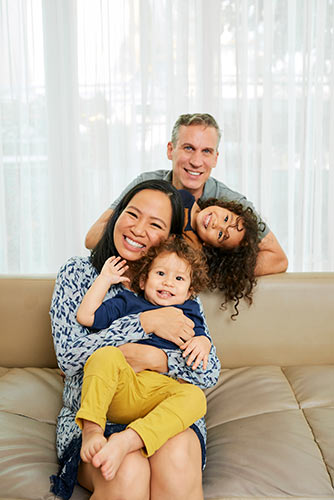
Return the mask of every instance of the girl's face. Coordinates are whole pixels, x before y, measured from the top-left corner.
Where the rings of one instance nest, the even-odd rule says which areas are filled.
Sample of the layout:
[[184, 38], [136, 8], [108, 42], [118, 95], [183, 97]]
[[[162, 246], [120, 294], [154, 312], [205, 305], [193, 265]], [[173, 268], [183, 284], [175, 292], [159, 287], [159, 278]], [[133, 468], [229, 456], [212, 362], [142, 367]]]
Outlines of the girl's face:
[[140, 286], [144, 291], [146, 300], [155, 305], [164, 306], [170, 306], [184, 303], [191, 296], [191, 289], [190, 291], [191, 281], [190, 266], [185, 260], [181, 258], [175, 253], [161, 252], [153, 261], [148, 274], [146, 281], [142, 280]]
[[129, 261], [134, 261], [139, 259], [152, 246], [157, 246], [160, 242], [168, 237], [170, 231], [172, 215], [172, 206], [168, 195], [160, 191], [146, 189], [137, 193], [130, 201], [119, 217], [114, 228], [114, 244], [120, 256]]
[[229, 249], [237, 247], [241, 242], [244, 236], [244, 229], [242, 219], [238, 219], [238, 216], [232, 212], [224, 208], [217, 206], [209, 206], [199, 212], [196, 218], [196, 231], [201, 240], [208, 245], [215, 247], [219, 247]]

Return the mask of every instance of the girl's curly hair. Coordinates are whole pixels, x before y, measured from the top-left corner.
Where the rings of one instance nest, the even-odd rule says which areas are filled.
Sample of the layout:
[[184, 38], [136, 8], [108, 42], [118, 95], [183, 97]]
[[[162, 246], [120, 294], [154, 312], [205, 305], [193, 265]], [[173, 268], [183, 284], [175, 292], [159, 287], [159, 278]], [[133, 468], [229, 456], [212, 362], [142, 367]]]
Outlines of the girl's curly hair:
[[257, 217], [252, 209], [234, 201], [227, 201], [223, 199], [211, 198], [205, 201], [199, 201], [198, 203], [201, 209], [215, 205], [229, 210], [238, 216], [238, 219], [242, 221], [244, 231], [244, 235], [242, 240], [238, 247], [230, 249], [218, 248], [210, 246], [202, 246], [206, 257], [209, 270], [208, 274], [209, 280], [208, 289], [213, 290], [218, 289], [224, 293], [224, 300], [221, 305], [221, 309], [226, 309], [227, 302], [234, 301], [234, 313], [230, 316], [233, 320], [239, 313], [238, 306], [242, 298], [246, 299], [251, 306], [253, 299], [252, 300], [253, 289], [256, 284], [256, 278], [254, 274], [257, 256], [259, 251], [260, 233], [264, 231], [265, 227], [264, 223], [258, 221]]
[[182, 236], [177, 235], [173, 235], [163, 241], [157, 246], [151, 247], [145, 255], [139, 260], [131, 262], [131, 272], [133, 276], [131, 287], [137, 294], [142, 294], [143, 292], [140, 287], [140, 283], [142, 279], [146, 280], [154, 259], [162, 253], [174, 253], [189, 264], [190, 268], [190, 276], [191, 282], [190, 287], [192, 291], [192, 298], [201, 291], [208, 287], [208, 268], [204, 254], [195, 250], [194, 248], [190, 246]]

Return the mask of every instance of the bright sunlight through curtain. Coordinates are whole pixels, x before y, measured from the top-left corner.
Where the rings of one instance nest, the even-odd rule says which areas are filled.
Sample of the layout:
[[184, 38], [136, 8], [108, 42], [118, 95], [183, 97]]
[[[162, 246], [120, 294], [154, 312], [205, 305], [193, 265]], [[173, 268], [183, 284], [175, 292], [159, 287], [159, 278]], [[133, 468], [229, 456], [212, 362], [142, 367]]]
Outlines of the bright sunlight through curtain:
[[84, 247], [84, 237], [90, 226], [127, 184], [141, 171], [171, 167], [165, 152], [173, 124], [180, 113], [207, 112], [214, 115], [222, 130], [219, 161], [213, 175], [252, 200], [288, 254], [290, 271], [334, 270], [334, 0], [0, 0], [0, 125], [1, 137], [0, 160], [0, 273], [54, 273], [69, 256], [89, 254]]

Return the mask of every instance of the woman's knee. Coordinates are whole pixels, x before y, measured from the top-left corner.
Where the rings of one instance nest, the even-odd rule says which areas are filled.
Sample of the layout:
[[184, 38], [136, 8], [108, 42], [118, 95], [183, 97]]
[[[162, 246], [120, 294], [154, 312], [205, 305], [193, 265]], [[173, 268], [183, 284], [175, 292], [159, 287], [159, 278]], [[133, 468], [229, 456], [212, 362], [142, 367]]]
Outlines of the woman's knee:
[[201, 454], [201, 447], [198, 438], [192, 429], [187, 430], [175, 436], [168, 441], [150, 458], [151, 472], [151, 500], [168, 500], [172, 498], [176, 500], [183, 500], [188, 499], [199, 500], [203, 500]]
[[159, 474], [161, 471], [162, 465], [167, 476], [171, 473], [171, 469], [173, 469], [172, 473], [182, 477], [185, 473], [189, 474], [189, 464], [196, 475], [201, 475], [202, 452], [200, 443], [198, 437], [192, 429], [187, 429], [170, 439], [151, 457], [150, 462], [153, 475], [155, 467], [159, 468]]
[[[117, 482], [120, 491], [124, 492], [124, 498], [128, 498], [130, 490], [132, 492], [136, 490], [141, 493], [138, 497], [140, 499], [145, 492], [149, 495], [150, 473], [151, 473], [149, 461], [142, 454], [140, 450], [129, 454], [126, 456], [117, 472]], [[134, 493], [133, 499], [137, 497]]]
[[100, 471], [89, 464], [81, 464], [78, 477], [79, 484], [93, 492], [91, 500], [129, 500], [129, 492], [131, 492], [131, 499], [136, 500], [149, 500], [150, 488], [150, 479], [151, 469], [148, 461], [139, 451], [128, 454], [123, 461], [114, 479], [110, 481], [106, 481], [103, 477]]

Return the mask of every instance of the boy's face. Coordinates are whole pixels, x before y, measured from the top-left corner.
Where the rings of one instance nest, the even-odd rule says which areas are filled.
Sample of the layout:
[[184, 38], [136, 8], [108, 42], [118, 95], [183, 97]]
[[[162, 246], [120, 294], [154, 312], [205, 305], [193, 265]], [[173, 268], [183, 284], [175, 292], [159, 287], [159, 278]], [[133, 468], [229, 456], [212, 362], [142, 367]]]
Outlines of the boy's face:
[[191, 296], [191, 291], [190, 287], [191, 283], [190, 266], [186, 261], [178, 257], [176, 253], [170, 253], [164, 252], [154, 259], [145, 282], [141, 279], [140, 286], [144, 291], [145, 298], [152, 304], [162, 306], [170, 306], [184, 303]]
[[199, 212], [196, 218], [195, 229], [198, 235], [203, 242], [210, 246], [230, 249], [239, 246], [245, 234], [242, 221], [236, 214], [224, 208], [217, 206], [209, 206]]

